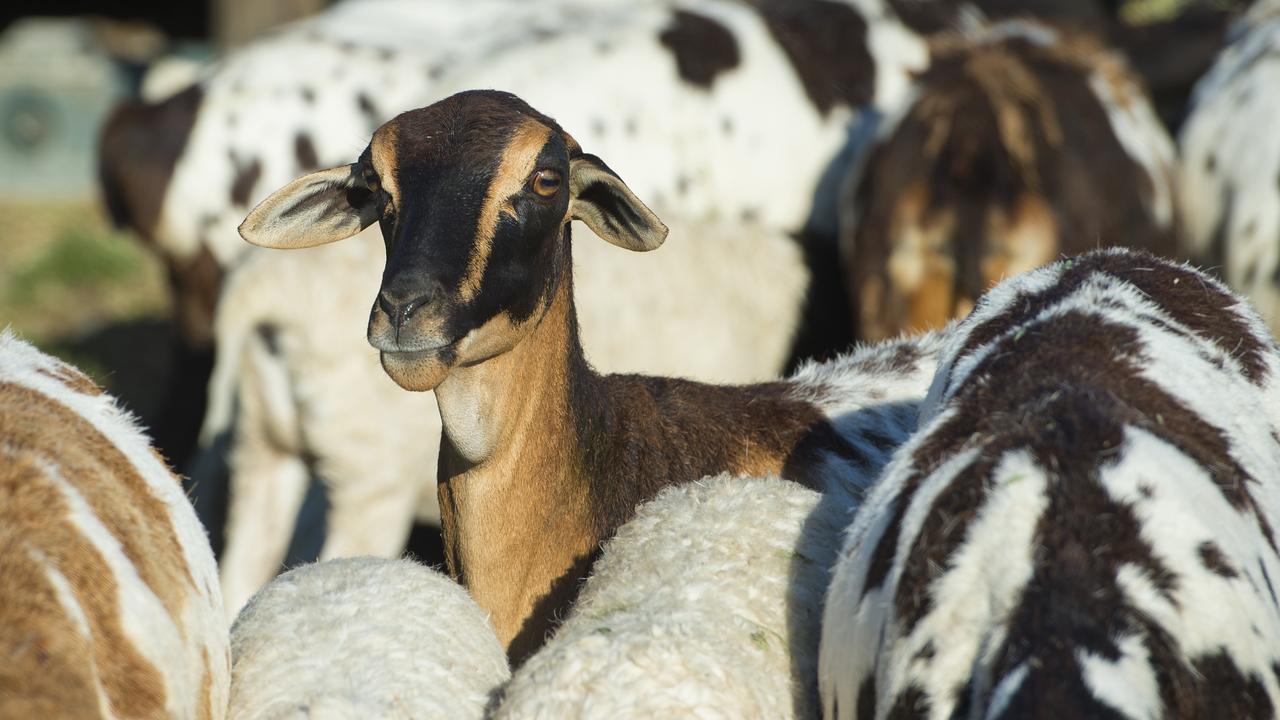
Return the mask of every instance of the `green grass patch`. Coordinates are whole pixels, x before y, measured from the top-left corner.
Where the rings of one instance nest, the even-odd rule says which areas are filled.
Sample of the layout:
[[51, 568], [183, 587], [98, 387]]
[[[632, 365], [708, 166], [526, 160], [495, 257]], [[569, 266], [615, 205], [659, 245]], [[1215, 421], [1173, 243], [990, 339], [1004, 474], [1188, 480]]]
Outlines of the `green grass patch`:
[[15, 270], [8, 280], [4, 301], [19, 311], [39, 303], [50, 294], [100, 292], [113, 284], [130, 280], [142, 273], [147, 259], [138, 245], [122, 235], [73, 225], [63, 230], [56, 239], [32, 260]]

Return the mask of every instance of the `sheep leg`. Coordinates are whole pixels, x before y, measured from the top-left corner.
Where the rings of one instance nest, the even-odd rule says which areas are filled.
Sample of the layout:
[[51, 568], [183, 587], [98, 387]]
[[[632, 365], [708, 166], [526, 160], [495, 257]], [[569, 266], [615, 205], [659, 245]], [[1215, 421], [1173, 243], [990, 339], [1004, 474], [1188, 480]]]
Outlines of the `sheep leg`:
[[334, 485], [330, 487], [331, 506], [328, 518], [328, 532], [319, 559], [367, 555], [394, 557], [402, 551], [409, 534], [418, 506], [421, 483], [409, 481], [409, 477], [394, 477], [389, 473], [372, 474], [366, 471], [363, 475], [354, 475], [361, 481], [342, 486]]

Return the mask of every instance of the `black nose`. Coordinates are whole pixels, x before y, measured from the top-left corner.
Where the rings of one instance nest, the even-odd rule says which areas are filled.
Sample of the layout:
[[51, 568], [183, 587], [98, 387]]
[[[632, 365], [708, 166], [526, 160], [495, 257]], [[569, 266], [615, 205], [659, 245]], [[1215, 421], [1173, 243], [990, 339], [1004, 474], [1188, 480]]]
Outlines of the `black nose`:
[[378, 298], [378, 305], [391, 321], [394, 327], [398, 329], [418, 310], [431, 304], [440, 294], [441, 287], [438, 282], [431, 281], [426, 283], [414, 283], [412, 287], [404, 287], [394, 283], [380, 291]]

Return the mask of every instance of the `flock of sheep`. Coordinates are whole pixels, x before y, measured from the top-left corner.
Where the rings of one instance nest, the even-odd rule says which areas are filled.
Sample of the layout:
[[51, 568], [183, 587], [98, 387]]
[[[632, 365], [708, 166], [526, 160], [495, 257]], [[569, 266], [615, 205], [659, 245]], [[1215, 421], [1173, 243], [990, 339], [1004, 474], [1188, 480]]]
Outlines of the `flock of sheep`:
[[[230, 469], [226, 523], [198, 517], [179, 480], [131, 417], [84, 375], [5, 331], [0, 343], [0, 717], [385, 717], [1268, 718], [1280, 708], [1280, 343], [1280, 2], [1260, 0], [1234, 19], [1186, 106], [1176, 147], [1165, 128], [1171, 89], [1118, 31], [1074, 0], [1038, 3], [1028, 18], [993, 0], [658, 0], [587, 2], [351, 0], [228, 55], [191, 85], [122, 107], [102, 131], [101, 174], [107, 206], [168, 262], [188, 359], [217, 348], [212, 374], [186, 368], [209, 398], [189, 475], [199, 493]], [[278, 575], [314, 477], [327, 489], [326, 535], [317, 560]], [[442, 525], [446, 573], [397, 557], [415, 520]], [[217, 562], [207, 531], [226, 534]]]

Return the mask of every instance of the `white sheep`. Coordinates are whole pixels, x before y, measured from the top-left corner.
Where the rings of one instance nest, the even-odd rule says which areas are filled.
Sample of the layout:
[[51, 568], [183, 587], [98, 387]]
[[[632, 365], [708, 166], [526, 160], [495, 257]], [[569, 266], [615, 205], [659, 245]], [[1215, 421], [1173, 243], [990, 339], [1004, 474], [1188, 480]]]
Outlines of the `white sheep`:
[[1179, 170], [1181, 220], [1200, 261], [1219, 268], [1228, 284], [1248, 297], [1275, 332], [1280, 332], [1280, 213], [1280, 134], [1275, 131], [1276, 116], [1280, 116], [1280, 96], [1274, 89], [1280, 85], [1280, 1], [1261, 0], [1232, 28], [1228, 43], [1211, 70], [1197, 85], [1189, 114], [1179, 136], [1181, 159]]
[[224, 718], [227, 706], [230, 663], [227, 630], [212, 552], [203, 530], [179, 483], [127, 412], [77, 369], [39, 351], [6, 329], [0, 333], [0, 718], [113, 717]]
[[1201, 272], [1144, 254], [1114, 249], [1092, 253], [1008, 280], [989, 292], [948, 340], [915, 437], [901, 447], [854, 520], [831, 582], [823, 622], [819, 677], [826, 718], [949, 717], [1270, 717], [1280, 702], [1280, 606], [1274, 584], [1280, 577], [1275, 534], [1280, 515], [1280, 348], [1248, 304]]
[[282, 574], [257, 593], [236, 620], [230, 637], [233, 657], [230, 714], [233, 720], [283, 720], [287, 718], [386, 718], [390, 719], [437, 718], [482, 718], [492, 692], [510, 677], [505, 654], [485, 614], [459, 585], [439, 573], [409, 560], [355, 557], [304, 565]]

